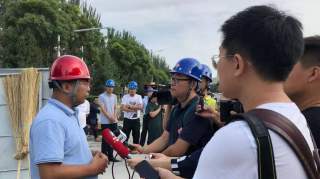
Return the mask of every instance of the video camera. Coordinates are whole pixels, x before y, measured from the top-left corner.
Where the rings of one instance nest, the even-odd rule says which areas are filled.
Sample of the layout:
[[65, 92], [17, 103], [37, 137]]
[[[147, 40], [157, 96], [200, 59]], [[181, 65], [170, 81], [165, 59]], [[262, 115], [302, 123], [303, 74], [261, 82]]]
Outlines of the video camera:
[[154, 92], [154, 96], [157, 97], [158, 104], [161, 105], [165, 105], [169, 104], [173, 105], [177, 104], [177, 100], [176, 99], [172, 97], [170, 90], [170, 85], [159, 85], [158, 87], [158, 91], [156, 92]]

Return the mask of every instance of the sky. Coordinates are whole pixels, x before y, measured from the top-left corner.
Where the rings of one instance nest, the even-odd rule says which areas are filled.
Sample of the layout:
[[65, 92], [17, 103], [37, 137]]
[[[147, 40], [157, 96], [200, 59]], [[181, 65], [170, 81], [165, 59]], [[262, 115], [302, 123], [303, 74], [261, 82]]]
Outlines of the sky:
[[[184, 57], [193, 57], [206, 64], [211, 67], [211, 57], [218, 54], [221, 40], [221, 34], [219, 30], [224, 21], [239, 11], [253, 5], [271, 5], [292, 15], [301, 21], [304, 27], [304, 36], [320, 34], [320, 0], [225, 0], [221, 1], [215, 0], [83, 0], [95, 8], [101, 16], [101, 21], [104, 27], [112, 27], [120, 31], [125, 30], [131, 33], [148, 49], [154, 53], [164, 57], [171, 69], [178, 60]], [[215, 70], [212, 68], [215, 76]]]

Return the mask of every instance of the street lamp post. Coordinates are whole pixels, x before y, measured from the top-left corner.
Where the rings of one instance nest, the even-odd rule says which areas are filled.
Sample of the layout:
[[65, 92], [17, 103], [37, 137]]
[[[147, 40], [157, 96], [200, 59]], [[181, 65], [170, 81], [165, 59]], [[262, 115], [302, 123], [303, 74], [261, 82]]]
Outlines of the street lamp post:
[[61, 55], [61, 48], [60, 41], [61, 43], [60, 37], [61, 37], [58, 33], [57, 38], [57, 45], [58, 46], [54, 47], [54, 50], [58, 51], [57, 52], [57, 57], [60, 57]]
[[94, 28], [90, 28], [78, 29], [72, 31], [75, 32], [82, 32], [96, 30], [105, 29], [108, 27], [98, 27], [96, 28], [95, 26]]
[[[154, 51], [151, 50], [151, 54], [154, 55], [152, 54], [159, 55], [157, 54], [162, 52], [167, 48], [160, 48], [162, 49], [158, 49]], [[154, 81], [154, 77], [152, 74], [151, 79], [151, 83], [155, 82]], [[153, 62], [153, 58], [151, 58], [152, 64]]]
[[84, 51], [84, 46], [82, 44], [80, 48], [81, 54], [81, 58], [83, 61]]
[[[95, 30], [107, 29], [107, 27], [92, 27], [94, 28], [89, 28], [79, 29], [73, 30], [74, 33], [83, 32]], [[60, 36], [59, 34], [57, 38], [58, 42], [57, 40], [58, 43], [56, 48], [57, 52], [57, 56], [58, 58], [61, 54], [60, 38]], [[81, 59], [83, 60], [84, 49], [83, 44], [80, 48], [82, 55]]]
[[[78, 29], [72, 31], [75, 33], [83, 32], [97, 30], [105, 29], [108, 27], [92, 27], [94, 28], [90, 28]], [[84, 47], [85, 46], [81, 45], [80, 50], [81, 50], [81, 54], [82, 54], [81, 58], [83, 61], [84, 51]]]

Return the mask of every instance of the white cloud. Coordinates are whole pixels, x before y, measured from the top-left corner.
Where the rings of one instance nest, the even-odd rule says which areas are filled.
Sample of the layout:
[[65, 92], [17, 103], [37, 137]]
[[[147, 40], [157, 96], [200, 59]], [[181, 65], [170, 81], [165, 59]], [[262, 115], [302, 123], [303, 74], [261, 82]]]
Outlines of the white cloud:
[[222, 1], [206, 0], [138, 0], [133, 1], [129, 0], [87, 0], [87, 2], [96, 8], [101, 15], [101, 20], [104, 26], [113, 27], [118, 30], [126, 30], [130, 32], [149, 49], [150, 49], [166, 58], [171, 67], [182, 57], [194, 57], [199, 58], [201, 62], [211, 66], [210, 58], [213, 54], [217, 54], [220, 41], [219, 29], [224, 21], [237, 12], [251, 5], [266, 4], [273, 4], [280, 9], [287, 11], [292, 15], [296, 16], [304, 25], [304, 34], [308, 36], [320, 33], [319, 9], [320, 5], [320, 0], [251, 0], [226, 0]]

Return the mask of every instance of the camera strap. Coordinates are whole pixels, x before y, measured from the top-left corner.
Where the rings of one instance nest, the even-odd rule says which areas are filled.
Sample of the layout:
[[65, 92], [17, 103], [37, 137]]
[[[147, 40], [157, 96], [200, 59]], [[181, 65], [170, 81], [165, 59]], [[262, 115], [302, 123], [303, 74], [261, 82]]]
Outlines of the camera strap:
[[[266, 178], [276, 179], [276, 171], [275, 167], [273, 151], [272, 146], [272, 142], [268, 130], [269, 129], [276, 133], [285, 140], [295, 153], [303, 167], [309, 179], [320, 179], [320, 167], [319, 154], [317, 149], [312, 153], [305, 139], [298, 128], [288, 119], [284, 116], [276, 112], [270, 110], [264, 109], [255, 109], [246, 113], [234, 115], [232, 119], [239, 120], [246, 120], [253, 134], [257, 144], [258, 165], [259, 179], [268, 179]], [[316, 148], [315, 142], [314, 147]]]

